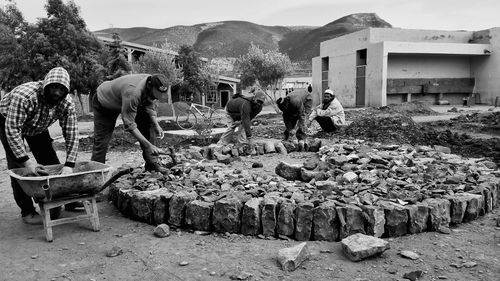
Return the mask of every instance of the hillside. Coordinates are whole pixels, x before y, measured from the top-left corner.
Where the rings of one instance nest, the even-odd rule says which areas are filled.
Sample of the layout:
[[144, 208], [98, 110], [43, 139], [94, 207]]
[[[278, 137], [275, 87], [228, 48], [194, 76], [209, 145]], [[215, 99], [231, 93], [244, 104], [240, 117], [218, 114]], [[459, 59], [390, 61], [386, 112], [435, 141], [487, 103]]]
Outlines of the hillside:
[[208, 58], [221, 57], [238, 57], [246, 53], [252, 42], [264, 49], [273, 49], [278, 48], [282, 52], [288, 54], [292, 61], [310, 61], [312, 57], [318, 56], [320, 42], [369, 27], [393, 27], [374, 13], [361, 13], [345, 16], [321, 27], [301, 26], [265, 26], [243, 21], [226, 21], [200, 24], [191, 26], [176, 26], [163, 29], [154, 29], [145, 27], [127, 28], [113, 28], [96, 31], [95, 35], [111, 37], [111, 33], [118, 33], [122, 40], [152, 46], [160, 46], [167, 42], [171, 49], [177, 50], [179, 46], [187, 44], [192, 46], [203, 56]]

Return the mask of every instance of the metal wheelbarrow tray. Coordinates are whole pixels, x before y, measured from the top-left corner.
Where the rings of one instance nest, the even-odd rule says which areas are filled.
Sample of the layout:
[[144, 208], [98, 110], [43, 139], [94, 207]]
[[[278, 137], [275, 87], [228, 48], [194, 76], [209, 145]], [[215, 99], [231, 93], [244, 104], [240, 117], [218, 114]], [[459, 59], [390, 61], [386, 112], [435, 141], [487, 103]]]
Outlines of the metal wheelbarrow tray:
[[29, 176], [26, 168], [9, 169], [9, 175], [18, 182], [26, 194], [34, 198], [35, 202], [47, 202], [55, 199], [73, 195], [93, 194], [98, 193], [106, 182], [113, 167], [102, 163], [93, 161], [77, 162], [74, 168], [74, 173], [67, 175], [59, 175], [64, 164], [50, 165], [44, 166], [49, 173], [49, 176]]

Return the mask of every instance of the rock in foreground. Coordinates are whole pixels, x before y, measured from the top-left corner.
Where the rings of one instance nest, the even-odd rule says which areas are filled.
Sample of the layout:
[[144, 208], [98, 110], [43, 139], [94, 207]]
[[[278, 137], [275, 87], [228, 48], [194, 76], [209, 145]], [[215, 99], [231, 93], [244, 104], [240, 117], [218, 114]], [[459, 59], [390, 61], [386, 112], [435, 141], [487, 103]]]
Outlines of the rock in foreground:
[[341, 244], [345, 255], [352, 261], [359, 261], [366, 258], [383, 253], [386, 250], [390, 248], [389, 243], [382, 239], [371, 236], [366, 235], [358, 233], [342, 239]]

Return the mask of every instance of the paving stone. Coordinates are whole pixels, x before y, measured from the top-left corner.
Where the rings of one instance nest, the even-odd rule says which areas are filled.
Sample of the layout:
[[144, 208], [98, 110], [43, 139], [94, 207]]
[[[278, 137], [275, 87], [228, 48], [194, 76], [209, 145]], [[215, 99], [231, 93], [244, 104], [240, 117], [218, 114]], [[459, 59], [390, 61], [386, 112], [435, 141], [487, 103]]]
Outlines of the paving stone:
[[440, 231], [444, 229], [449, 229], [449, 224], [451, 219], [450, 216], [450, 207], [451, 203], [446, 199], [438, 199], [430, 198], [425, 200], [422, 202], [430, 207], [430, 220], [431, 230], [436, 231]]
[[429, 216], [430, 208], [425, 204], [418, 203], [418, 204], [403, 206], [407, 210], [408, 216], [408, 233], [413, 234], [420, 233], [426, 231], [428, 227]]
[[261, 207], [263, 198], [253, 198], [247, 201], [243, 207], [242, 213], [241, 226], [241, 233], [244, 235], [251, 235], [256, 236], [262, 233], [261, 216]]
[[213, 218], [213, 226], [216, 231], [222, 233], [228, 232], [231, 233], [240, 233], [241, 215], [243, 204], [239, 199], [235, 198], [224, 198], [214, 203]]
[[350, 236], [341, 240], [341, 243], [344, 254], [352, 261], [359, 261], [367, 258], [372, 256], [379, 255], [390, 248], [390, 246], [388, 242], [382, 239], [370, 236], [364, 234], [358, 233]]
[[384, 209], [378, 206], [366, 205], [360, 207], [366, 215], [365, 228], [367, 234], [376, 237], [380, 238], [384, 234], [385, 228], [385, 224], [386, 222]]
[[169, 202], [169, 213], [168, 224], [178, 227], [182, 226], [184, 223], [185, 213], [186, 207], [188, 203], [196, 199], [197, 193], [193, 191], [179, 191], [173, 195]]
[[298, 241], [306, 241], [311, 240], [312, 234], [313, 211], [314, 207], [313, 203], [307, 202], [297, 204], [295, 211], [296, 224], [295, 225], [295, 239]]
[[333, 201], [327, 201], [322, 203], [317, 207], [313, 211], [313, 222], [314, 240], [333, 241], [337, 241], [339, 234], [339, 226], [337, 223], [337, 218], [335, 205]]
[[379, 202], [379, 204], [384, 210], [386, 222], [385, 225], [385, 233], [390, 237], [395, 237], [402, 236], [408, 233], [407, 227], [408, 223], [408, 214], [406, 209], [402, 206], [398, 204], [391, 202], [386, 201], [382, 202]]
[[295, 229], [295, 210], [296, 204], [290, 201], [284, 201], [280, 202], [278, 215], [277, 220], [277, 231], [279, 235], [285, 235], [283, 236], [293, 237]]
[[140, 191], [135, 193], [134, 193], [131, 199], [131, 213], [133, 217], [139, 221], [145, 222], [153, 225], [153, 204], [154, 200], [157, 196], [147, 191]]
[[192, 228], [196, 230], [205, 231], [209, 231], [212, 229], [211, 226], [212, 218], [214, 203], [212, 202], [207, 202], [199, 200], [193, 200], [186, 205], [186, 211], [185, 222], [187, 226]]
[[262, 203], [262, 214], [261, 218], [262, 222], [262, 234], [266, 237], [275, 237], [276, 235], [277, 219], [276, 215], [277, 211], [277, 206], [278, 204], [276, 200], [272, 198], [266, 197], [265, 197]]
[[463, 196], [453, 195], [451, 196], [447, 196], [446, 198], [450, 201], [451, 205], [450, 206], [450, 223], [453, 224], [457, 224], [462, 223], [467, 207], [467, 198]]
[[365, 229], [364, 225], [365, 221], [365, 217], [361, 208], [353, 205], [347, 205], [341, 206], [336, 207], [337, 215], [339, 219], [339, 239], [342, 239], [356, 233], [361, 233], [365, 234]]

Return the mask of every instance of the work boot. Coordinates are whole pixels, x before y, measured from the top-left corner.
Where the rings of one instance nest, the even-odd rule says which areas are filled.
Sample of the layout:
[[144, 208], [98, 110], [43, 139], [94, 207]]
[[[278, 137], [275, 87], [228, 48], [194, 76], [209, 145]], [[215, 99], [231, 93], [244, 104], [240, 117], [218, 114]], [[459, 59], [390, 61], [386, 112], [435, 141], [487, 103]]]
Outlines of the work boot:
[[23, 222], [27, 224], [34, 225], [42, 225], [43, 223], [42, 217], [36, 212], [34, 212], [32, 213], [22, 217]]
[[[81, 207], [82, 208], [84, 208], [84, 206], [83, 202], [79, 201], [76, 202], [65, 204], [65, 210], [68, 211], [81, 211]], [[78, 207], [80, 210], [76, 210]]]

